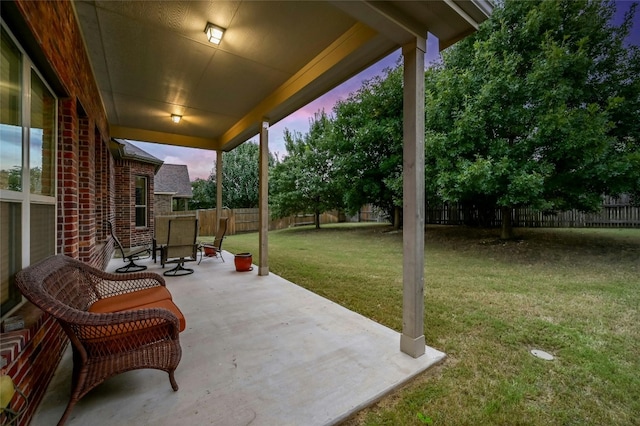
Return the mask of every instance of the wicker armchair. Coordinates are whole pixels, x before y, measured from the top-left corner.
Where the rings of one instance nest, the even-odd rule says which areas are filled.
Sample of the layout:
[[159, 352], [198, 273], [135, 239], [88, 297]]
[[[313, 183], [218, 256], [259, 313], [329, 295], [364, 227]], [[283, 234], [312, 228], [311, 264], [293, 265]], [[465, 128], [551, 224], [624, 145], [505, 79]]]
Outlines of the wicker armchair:
[[[178, 390], [174, 375], [182, 354], [178, 333], [184, 328], [184, 317], [172, 301], [162, 276], [148, 272], [129, 274], [110, 274], [63, 255], [54, 255], [24, 269], [16, 274], [16, 283], [21, 292], [35, 305], [56, 319], [71, 341], [73, 352], [73, 369], [71, 398], [58, 424], [63, 425], [75, 404], [92, 389], [107, 379], [120, 373], [136, 369], [151, 368], [167, 372], [174, 392]], [[95, 312], [105, 309], [107, 303], [117, 311]], [[131, 304], [140, 303], [137, 308]]]

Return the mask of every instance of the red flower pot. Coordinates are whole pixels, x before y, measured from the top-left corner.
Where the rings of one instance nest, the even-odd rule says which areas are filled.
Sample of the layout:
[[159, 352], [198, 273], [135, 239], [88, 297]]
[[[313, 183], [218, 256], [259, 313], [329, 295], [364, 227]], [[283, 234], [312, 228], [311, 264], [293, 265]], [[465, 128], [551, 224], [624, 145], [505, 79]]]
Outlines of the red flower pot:
[[235, 255], [234, 260], [236, 271], [241, 272], [248, 271], [252, 271], [252, 253], [240, 253]]

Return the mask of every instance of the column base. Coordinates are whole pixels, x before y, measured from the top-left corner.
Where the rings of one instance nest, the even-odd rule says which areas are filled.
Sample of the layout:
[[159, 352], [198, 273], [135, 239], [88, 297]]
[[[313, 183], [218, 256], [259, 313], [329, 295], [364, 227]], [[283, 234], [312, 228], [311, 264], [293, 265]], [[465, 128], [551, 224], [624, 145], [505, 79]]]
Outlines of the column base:
[[426, 346], [425, 336], [424, 335], [414, 338], [404, 334], [402, 334], [400, 344], [400, 350], [414, 358], [418, 358], [425, 354]]
[[268, 266], [262, 267], [261, 265], [258, 270], [258, 275], [261, 276], [268, 276], [269, 274], [269, 268]]

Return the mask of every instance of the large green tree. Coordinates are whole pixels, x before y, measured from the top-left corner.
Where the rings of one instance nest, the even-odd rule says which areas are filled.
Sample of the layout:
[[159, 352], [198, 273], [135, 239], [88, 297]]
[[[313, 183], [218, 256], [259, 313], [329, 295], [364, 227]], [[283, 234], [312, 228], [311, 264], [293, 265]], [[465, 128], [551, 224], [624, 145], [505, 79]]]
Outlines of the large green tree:
[[511, 210], [516, 206], [531, 206], [544, 210], [562, 210], [574, 208], [593, 212], [601, 207], [601, 196], [637, 191], [640, 186], [640, 82], [640, 55], [637, 47], [625, 47], [624, 40], [630, 29], [635, 9], [628, 13], [621, 27], [612, 26], [611, 19], [615, 10], [615, 3], [583, 0], [542, 0], [520, 1], [506, 0], [474, 35], [460, 42], [446, 53], [441, 67], [426, 72], [427, 193], [442, 200], [471, 204], [482, 209], [499, 207], [502, 211], [502, 238], [512, 237]]
[[208, 209], [215, 207], [215, 198], [212, 183], [207, 179], [203, 179], [199, 178], [191, 182], [193, 197], [189, 201], [189, 210]]
[[310, 122], [309, 132], [304, 135], [298, 132], [292, 133], [285, 128], [284, 136], [287, 155], [274, 167], [270, 183], [270, 200], [272, 216], [281, 217], [302, 213], [314, 213], [316, 229], [320, 227], [320, 214], [330, 210], [340, 208], [342, 204], [342, 198], [336, 184], [335, 173], [335, 162], [331, 153], [330, 148], [333, 144], [332, 120], [323, 111], [316, 114]]
[[385, 70], [385, 74], [364, 82], [362, 87], [343, 101], [338, 102], [334, 107], [335, 143], [333, 147], [341, 190], [343, 192], [346, 209], [352, 213], [357, 211], [365, 204], [373, 204], [383, 209], [391, 220], [397, 225], [398, 214], [393, 213], [402, 207], [402, 105], [403, 94], [402, 83], [403, 75], [401, 66]]
[[[223, 206], [231, 209], [238, 208], [257, 208], [259, 201], [259, 144], [252, 142], [246, 142], [229, 152], [223, 154], [222, 199]], [[205, 196], [209, 196], [213, 205], [215, 205], [217, 195], [216, 168], [216, 161], [204, 190]], [[269, 153], [269, 168], [273, 167], [275, 163], [275, 157]], [[201, 189], [193, 186], [194, 191]]]

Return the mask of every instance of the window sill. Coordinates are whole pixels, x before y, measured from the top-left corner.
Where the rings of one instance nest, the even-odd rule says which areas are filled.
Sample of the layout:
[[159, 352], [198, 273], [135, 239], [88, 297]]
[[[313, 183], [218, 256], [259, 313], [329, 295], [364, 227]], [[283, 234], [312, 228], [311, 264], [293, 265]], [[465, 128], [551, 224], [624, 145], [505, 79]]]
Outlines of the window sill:
[[24, 329], [0, 333], [0, 354], [2, 358], [0, 363], [2, 369], [8, 366], [10, 366], [31, 339], [34, 338], [39, 328], [41, 327], [44, 315], [42, 311], [27, 300], [23, 305], [13, 312], [11, 316], [20, 316], [24, 321]]

